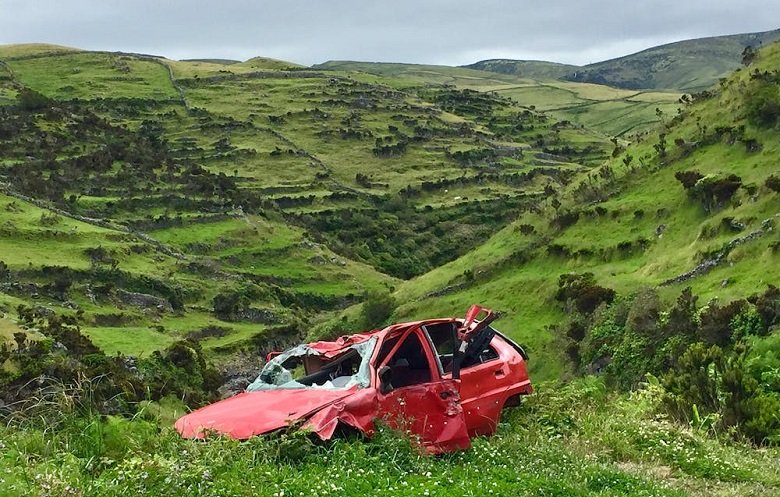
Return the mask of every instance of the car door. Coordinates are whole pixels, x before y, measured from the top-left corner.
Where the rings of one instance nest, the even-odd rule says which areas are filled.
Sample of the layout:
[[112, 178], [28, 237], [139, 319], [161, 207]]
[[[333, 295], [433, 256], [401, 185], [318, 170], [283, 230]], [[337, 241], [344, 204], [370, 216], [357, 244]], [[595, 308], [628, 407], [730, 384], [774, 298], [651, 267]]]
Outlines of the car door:
[[[496, 331], [488, 325], [496, 318], [492, 311], [473, 305], [462, 323], [446, 322], [425, 326], [425, 331], [439, 357], [444, 378], [452, 378], [454, 371], [460, 378], [460, 396], [468, 431], [471, 436], [491, 434], [495, 432], [501, 413], [514, 377], [501, 348], [495, 347], [498, 341], [495, 337]], [[483, 320], [475, 320], [480, 314], [484, 314]]]
[[495, 433], [510, 385], [510, 373], [508, 365], [503, 361], [494, 347], [489, 343], [482, 352], [463, 364], [461, 373], [460, 394], [470, 436], [487, 435]]
[[440, 453], [469, 448], [470, 442], [459, 394], [458, 381], [450, 379], [442, 379], [427, 340], [418, 327], [406, 331], [384, 358], [380, 357], [376, 369], [378, 373], [378, 401], [381, 415], [391, 427], [409, 432], [419, 438], [420, 445], [429, 453]]

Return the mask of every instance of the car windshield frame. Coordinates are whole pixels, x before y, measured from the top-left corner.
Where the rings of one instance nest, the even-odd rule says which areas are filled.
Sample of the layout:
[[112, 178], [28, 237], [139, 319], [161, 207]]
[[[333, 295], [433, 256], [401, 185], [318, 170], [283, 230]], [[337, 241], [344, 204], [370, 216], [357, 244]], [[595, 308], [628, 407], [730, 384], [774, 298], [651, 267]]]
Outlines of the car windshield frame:
[[[340, 350], [324, 352], [313, 347], [309, 344], [302, 344], [287, 350], [267, 362], [255, 380], [246, 388], [247, 392], [296, 389], [327, 390], [348, 390], [354, 388], [365, 388], [371, 385], [371, 372], [370, 363], [379, 339], [374, 336], [360, 342], [347, 346]], [[291, 359], [305, 360], [314, 357], [324, 361], [320, 368], [315, 371], [306, 372], [303, 377], [294, 378], [293, 372], [284, 365]], [[329, 372], [336, 374], [341, 363], [359, 357], [360, 361], [353, 374], [332, 376]], [[323, 376], [321, 383], [306, 384], [299, 381], [316, 375]]]

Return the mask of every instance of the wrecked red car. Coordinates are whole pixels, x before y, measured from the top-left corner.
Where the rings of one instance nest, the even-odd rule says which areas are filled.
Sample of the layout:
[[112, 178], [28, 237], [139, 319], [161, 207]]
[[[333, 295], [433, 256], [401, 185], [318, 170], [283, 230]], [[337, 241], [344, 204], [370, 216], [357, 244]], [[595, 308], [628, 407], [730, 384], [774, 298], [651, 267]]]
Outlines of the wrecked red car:
[[526, 368], [527, 355], [521, 347], [489, 325], [498, 317], [489, 309], [473, 305], [464, 319], [452, 318], [435, 319], [392, 325], [383, 329], [342, 337], [335, 341], [323, 341], [300, 345], [275, 356], [268, 361], [257, 378], [244, 392], [195, 411], [180, 418], [174, 426], [186, 438], [203, 438], [211, 433], [244, 439], [298, 424], [325, 440], [331, 438], [340, 426], [358, 430], [370, 436], [375, 430], [374, 420], [381, 419], [391, 427], [415, 434], [423, 450], [433, 454], [469, 448], [471, 436], [494, 434], [502, 408], [517, 404], [521, 396], [533, 392]]

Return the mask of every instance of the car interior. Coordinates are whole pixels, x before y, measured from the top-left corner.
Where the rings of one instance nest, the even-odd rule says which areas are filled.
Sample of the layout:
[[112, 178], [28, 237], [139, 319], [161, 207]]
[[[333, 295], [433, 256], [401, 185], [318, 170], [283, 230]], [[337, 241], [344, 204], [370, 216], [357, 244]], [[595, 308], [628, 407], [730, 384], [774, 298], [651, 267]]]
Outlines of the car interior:
[[284, 367], [294, 372], [300, 371], [302, 365], [304, 371], [309, 373], [302, 377], [295, 379], [298, 383], [309, 386], [319, 385], [320, 386], [330, 381], [333, 387], [344, 387], [352, 378], [357, 372], [361, 359], [359, 353], [355, 350], [351, 350], [346, 353], [330, 361], [326, 361], [317, 356], [297, 357], [292, 358], [284, 363]]
[[[431, 340], [438, 356], [444, 373], [452, 372], [454, 352], [458, 345], [457, 334], [457, 324], [452, 322], [448, 322], [424, 326], [424, 328]], [[466, 355], [460, 368], [466, 368], [498, 358], [498, 355], [494, 348], [488, 344], [479, 353]]]
[[[391, 358], [387, 363], [390, 369], [390, 389], [400, 388], [406, 386], [429, 382], [432, 381], [431, 366], [427, 357], [418, 333], [413, 332], [407, 335], [407, 336]], [[386, 342], [382, 349], [388, 348], [384, 355], [380, 352], [380, 359], [379, 364], [382, 364], [382, 357], [386, 356], [395, 344], [398, 339], [394, 339], [392, 343]]]

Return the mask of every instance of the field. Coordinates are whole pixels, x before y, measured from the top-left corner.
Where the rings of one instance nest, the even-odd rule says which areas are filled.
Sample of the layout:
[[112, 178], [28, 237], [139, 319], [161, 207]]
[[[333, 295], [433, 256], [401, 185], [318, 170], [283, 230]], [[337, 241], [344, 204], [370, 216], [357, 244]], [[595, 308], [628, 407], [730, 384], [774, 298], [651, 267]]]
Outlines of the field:
[[334, 311], [360, 301], [367, 291], [394, 289], [402, 279], [420, 274], [476, 247], [539, 197], [548, 185], [561, 182], [605, 159], [611, 146], [601, 134], [567, 125], [496, 94], [482, 94], [476, 103], [468, 91], [444, 86], [418, 87], [415, 81], [391, 85], [371, 75], [321, 72], [260, 58], [241, 63], [214, 61], [175, 61], [144, 55], [81, 51], [54, 46], [28, 45], [0, 49], [7, 78], [0, 82], [8, 101], [5, 127], [23, 130], [2, 142], [2, 260], [10, 272], [2, 293], [7, 313], [21, 301], [57, 310], [80, 309], [83, 329], [103, 350], [143, 356], [205, 329], [219, 329], [219, 338], [203, 339], [207, 351], [234, 350], [263, 334], [265, 327], [295, 322], [302, 326], [323, 311]]
[[381, 76], [384, 83], [406, 89], [414, 84], [424, 85], [432, 82], [485, 92], [491, 92], [508, 97], [524, 106], [531, 106], [561, 120], [567, 120], [609, 137], [616, 136], [621, 137], [640, 133], [652, 128], [661, 120], [655, 109], [660, 109], [663, 114], [673, 116], [679, 106], [680, 93], [675, 91], [646, 91], [626, 90], [588, 83], [572, 83], [558, 80], [553, 77], [542, 79], [533, 71], [534, 75], [529, 77], [465, 68], [453, 68], [445, 66], [426, 66], [407, 64], [368, 63], [341, 61], [323, 63], [318, 67], [334, 71], [353, 71]]

